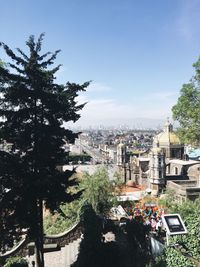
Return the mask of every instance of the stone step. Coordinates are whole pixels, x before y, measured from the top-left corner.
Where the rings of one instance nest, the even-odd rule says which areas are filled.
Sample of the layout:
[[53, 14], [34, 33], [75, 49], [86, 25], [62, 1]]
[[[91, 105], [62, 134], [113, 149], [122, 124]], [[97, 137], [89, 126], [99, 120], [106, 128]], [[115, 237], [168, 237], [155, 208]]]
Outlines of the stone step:
[[[78, 255], [79, 249], [79, 247], [81, 239], [77, 239], [59, 250], [58, 250], [58, 246], [54, 245], [56, 244], [50, 245], [46, 245], [47, 252], [44, 253], [45, 267], [70, 267], [72, 263], [74, 263], [76, 260]], [[29, 261], [29, 266], [32, 267], [32, 261], [35, 261], [35, 255], [31, 255], [30, 257], [27, 257], [28, 263]], [[57, 249], [56, 251], [52, 250], [54, 249]], [[49, 252], [48, 250], [49, 248]]]
[[76, 260], [78, 253], [79, 249], [80, 239], [79, 239], [77, 240], [76, 240], [66, 246], [62, 248], [61, 249], [61, 254], [62, 260], [61, 267], [63, 266], [64, 267], [70, 267], [71, 264], [76, 261]]

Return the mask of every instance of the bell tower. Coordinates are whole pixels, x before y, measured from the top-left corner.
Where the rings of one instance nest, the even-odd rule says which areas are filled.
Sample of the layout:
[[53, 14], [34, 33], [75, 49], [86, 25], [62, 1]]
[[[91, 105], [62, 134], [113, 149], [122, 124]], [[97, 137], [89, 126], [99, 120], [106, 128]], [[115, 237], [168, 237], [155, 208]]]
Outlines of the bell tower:
[[163, 151], [159, 148], [159, 144], [156, 136], [154, 142], [154, 146], [152, 149], [150, 153], [150, 187], [154, 195], [158, 195], [164, 186], [165, 184], [165, 157]]
[[126, 162], [126, 148], [125, 144], [123, 144], [120, 140], [120, 142], [117, 147], [117, 165], [119, 166], [123, 166]]

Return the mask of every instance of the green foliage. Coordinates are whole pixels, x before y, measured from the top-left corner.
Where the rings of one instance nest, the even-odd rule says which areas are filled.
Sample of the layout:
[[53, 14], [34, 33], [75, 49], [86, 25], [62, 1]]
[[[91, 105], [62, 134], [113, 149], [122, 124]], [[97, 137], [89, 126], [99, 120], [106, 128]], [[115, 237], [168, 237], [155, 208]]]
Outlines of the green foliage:
[[186, 225], [188, 232], [188, 234], [181, 236], [182, 237], [178, 236], [176, 238], [178, 242], [183, 243], [184, 246], [189, 253], [195, 258], [199, 260], [200, 260], [200, 233], [199, 229], [200, 213], [200, 208], [199, 210], [200, 204], [200, 198], [195, 201], [196, 202], [189, 201], [189, 200], [184, 203], [181, 205], [177, 205], [173, 207], [172, 212], [175, 212], [180, 213]]
[[77, 190], [79, 191], [84, 190], [80, 198], [70, 203], [65, 203], [61, 205], [58, 211], [53, 215], [50, 214], [44, 217], [44, 229], [45, 233], [50, 234], [56, 234], [65, 231], [78, 221], [80, 218], [80, 212], [85, 203], [91, 204], [97, 214], [106, 215], [112, 206], [116, 206], [117, 202], [116, 194], [120, 192], [115, 191], [117, 186], [121, 186], [121, 180], [118, 174], [116, 172], [115, 177], [116, 179], [112, 181], [109, 180], [108, 171], [104, 168], [99, 168], [94, 174], [90, 175], [86, 173], [81, 177]]
[[[196, 266], [194, 262], [200, 261], [200, 234], [199, 230], [200, 212], [200, 198], [193, 202], [189, 200], [181, 204], [174, 202], [172, 197], [171, 202], [172, 203], [168, 202], [168, 213], [179, 213], [181, 216], [186, 226], [188, 233], [185, 235], [179, 235], [170, 237], [170, 244], [179, 244], [178, 248], [169, 247], [165, 249], [164, 254], [156, 259], [156, 267], [164, 266], [162, 267], [168, 266], [172, 267], [179, 266], [183, 267], [188, 266]], [[187, 257], [183, 256], [187, 254]]]
[[166, 252], [166, 266], [175, 267], [179, 266], [180, 267], [193, 267], [195, 266], [189, 259], [184, 256], [178, 251], [176, 249], [172, 248], [168, 247], [170, 248], [167, 248], [165, 254]]
[[176, 205], [175, 193], [173, 189], [170, 189], [168, 187], [164, 193], [165, 194], [161, 196], [163, 197], [159, 199], [158, 202], [159, 206], [161, 206], [165, 208], [165, 210], [172, 209], [173, 206]]
[[155, 263], [152, 265], [155, 267], [193, 267], [197, 266], [193, 263], [191, 259], [185, 256], [184, 256], [182, 252], [172, 247], [166, 247], [162, 255], [156, 258]]
[[115, 187], [120, 182], [117, 178], [116, 181], [110, 181], [107, 172], [105, 168], [99, 168], [94, 174], [90, 175], [86, 172], [80, 180], [77, 191], [84, 190], [80, 198], [70, 203], [66, 203], [61, 205], [59, 211], [54, 215], [49, 214], [49, 215], [45, 217], [44, 222], [44, 227], [45, 233], [50, 234], [55, 234], [60, 233], [68, 229], [80, 219], [81, 210], [85, 203], [91, 204], [93, 208], [97, 214], [105, 215], [110, 209], [113, 206], [118, 202], [113, 192]]
[[196, 145], [200, 143], [200, 137], [199, 133], [200, 129], [200, 73], [200, 57], [197, 62], [193, 65], [195, 69], [195, 74], [194, 76], [188, 84], [184, 84], [181, 90], [180, 95], [180, 96], [177, 103], [172, 109], [173, 114], [173, 118], [179, 122], [180, 123], [180, 127], [178, 131], [181, 138], [184, 143]]
[[150, 262], [150, 264], [145, 267], [166, 267], [166, 255], [164, 250], [162, 254], [163, 255], [157, 256], [155, 260]]
[[113, 194], [114, 189], [114, 185], [112, 181], [109, 180], [108, 172], [107, 172], [105, 168], [99, 168], [95, 173], [91, 175], [87, 173], [84, 174], [80, 182], [80, 188], [84, 190], [82, 196], [84, 203], [85, 201], [90, 204], [91, 204], [93, 208], [97, 214], [106, 214], [111, 207], [113, 206], [113, 202], [115, 198]]
[[45, 234], [58, 234], [64, 232], [75, 224], [75, 221], [67, 219], [66, 219], [59, 214], [54, 215], [50, 214], [44, 219], [44, 230]]
[[77, 164], [81, 161], [83, 163], [91, 160], [91, 156], [87, 154], [69, 154], [68, 159], [69, 162], [72, 162], [72, 164]]
[[3, 67], [4, 66], [4, 62], [0, 59], [0, 66]]
[[20, 257], [11, 257], [13, 258], [8, 258], [6, 261], [5, 265], [2, 267], [28, 267], [28, 264], [26, 260]]
[[[0, 67], [3, 68], [5, 67], [5, 63], [0, 59]], [[2, 78], [0, 75], [0, 86], [2, 86], [4, 82], [3, 76]]]
[[74, 202], [62, 204], [60, 207], [60, 210], [54, 214], [48, 214], [44, 219], [44, 232], [47, 234], [57, 234], [61, 233], [65, 231], [71, 227], [79, 220], [80, 208], [82, 202], [80, 201], [82, 200], [75, 200]]
[[10, 247], [11, 240], [23, 234], [21, 230], [25, 228], [28, 232], [29, 237], [35, 240], [36, 248], [42, 250], [43, 234], [43, 227], [42, 214], [44, 205], [52, 211], [56, 210], [62, 202], [70, 202], [81, 195], [79, 192], [75, 194], [65, 189], [77, 184], [76, 179], [70, 178], [75, 171], [66, 171], [61, 173], [56, 166], [65, 164], [66, 156], [63, 146], [66, 142], [73, 142], [77, 135], [63, 127], [63, 123], [70, 121], [76, 122], [80, 117], [79, 111], [84, 107], [84, 104], [78, 105], [76, 98], [80, 92], [85, 90], [89, 83], [87, 82], [81, 85], [68, 82], [64, 85], [55, 83], [56, 78], [55, 75], [59, 69], [60, 65], [49, 68], [53, 65], [59, 50], [52, 53], [41, 54], [42, 44], [44, 34], [41, 34], [36, 42], [34, 36], [30, 36], [26, 44], [30, 53], [26, 55], [21, 49], [17, 49], [17, 55], [5, 43], [0, 43], [0, 47], [2, 47], [12, 63], [7, 63], [5, 67], [0, 65], [0, 81], [4, 81], [0, 85], [0, 117], [4, 119], [0, 124], [0, 141], [12, 144], [10, 151], [0, 151], [0, 211], [1, 215], [0, 220], [0, 249], [5, 248], [8, 244]]

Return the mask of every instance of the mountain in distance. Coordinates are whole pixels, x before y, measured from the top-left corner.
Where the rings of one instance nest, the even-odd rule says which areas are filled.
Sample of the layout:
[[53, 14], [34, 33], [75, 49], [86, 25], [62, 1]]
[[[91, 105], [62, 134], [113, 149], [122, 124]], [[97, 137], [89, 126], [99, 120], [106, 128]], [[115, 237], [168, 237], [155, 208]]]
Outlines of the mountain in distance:
[[82, 129], [80, 130], [87, 129], [104, 129], [108, 128], [108, 129], [112, 128], [131, 129], [151, 129], [158, 130], [162, 129], [165, 122], [167, 118], [160, 119], [150, 118], [141, 118], [137, 117], [139, 118], [127, 119], [117, 119], [110, 121], [109, 120], [99, 121], [93, 122], [95, 121], [81, 121], [81, 124], [78, 120], [76, 123], [69, 123], [65, 125], [66, 128], [77, 129]]

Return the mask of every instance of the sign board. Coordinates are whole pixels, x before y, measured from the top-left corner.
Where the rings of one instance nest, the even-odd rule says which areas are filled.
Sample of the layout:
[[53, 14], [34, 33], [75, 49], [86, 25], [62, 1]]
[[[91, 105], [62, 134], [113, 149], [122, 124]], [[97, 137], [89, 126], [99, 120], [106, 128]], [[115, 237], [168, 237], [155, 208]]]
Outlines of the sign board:
[[186, 234], [187, 232], [187, 230], [179, 214], [164, 214], [162, 218], [164, 222], [165, 227], [166, 227], [167, 234], [170, 235]]

